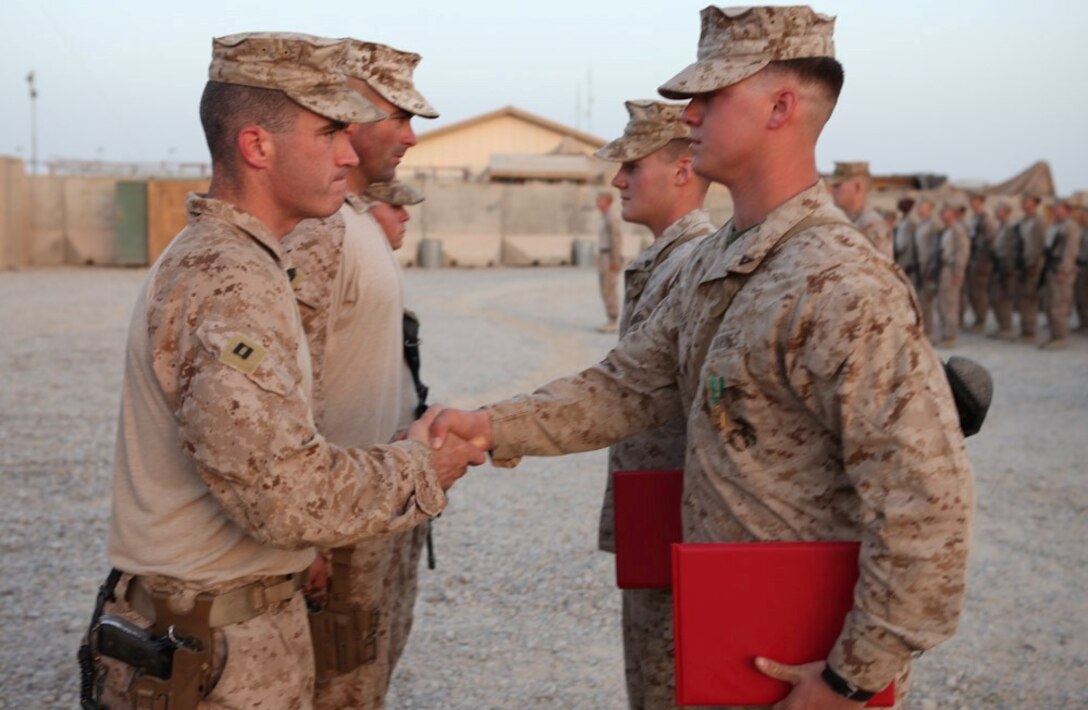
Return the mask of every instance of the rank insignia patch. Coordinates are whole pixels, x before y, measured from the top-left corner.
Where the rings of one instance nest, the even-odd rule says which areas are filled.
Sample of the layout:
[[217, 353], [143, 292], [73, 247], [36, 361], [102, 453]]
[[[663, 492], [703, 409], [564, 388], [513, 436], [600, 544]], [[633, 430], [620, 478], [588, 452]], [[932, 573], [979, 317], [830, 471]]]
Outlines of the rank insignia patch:
[[267, 350], [256, 340], [236, 333], [231, 340], [219, 358], [222, 363], [246, 374], [252, 374], [267, 355]]

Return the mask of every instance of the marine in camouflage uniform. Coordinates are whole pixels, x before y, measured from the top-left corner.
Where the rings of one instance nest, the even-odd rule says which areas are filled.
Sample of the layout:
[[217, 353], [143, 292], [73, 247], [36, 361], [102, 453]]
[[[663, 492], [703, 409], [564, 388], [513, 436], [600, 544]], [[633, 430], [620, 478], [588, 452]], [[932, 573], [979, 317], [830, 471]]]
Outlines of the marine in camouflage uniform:
[[985, 210], [985, 196], [981, 194], [973, 194], [968, 197], [972, 213], [966, 226], [970, 239], [970, 256], [966, 278], [968, 299], [973, 315], [973, 322], [970, 328], [971, 332], [984, 333], [990, 307], [990, 297], [994, 284], [994, 267], [996, 258], [995, 243], [997, 232], [997, 221]]
[[936, 339], [936, 334], [934, 310], [936, 305], [939, 286], [940, 262], [940, 252], [939, 247], [941, 234], [945, 227], [934, 213], [935, 206], [931, 200], [924, 198], [918, 202], [917, 209], [919, 221], [913, 232], [913, 240], [917, 254], [919, 269], [915, 276], [915, 284], [923, 316], [924, 330], [927, 336]]
[[1074, 299], [1079, 323], [1077, 333], [1088, 334], [1088, 208], [1080, 207], [1075, 214], [1078, 224], [1081, 228], [1081, 243], [1077, 263], [1077, 275], [1074, 288]]
[[828, 180], [835, 203], [870, 240], [875, 248], [890, 259], [894, 259], [894, 246], [891, 228], [883, 216], [865, 203], [871, 187], [871, 178], [868, 162], [836, 162], [834, 171]]
[[[375, 199], [367, 194], [373, 184], [393, 179], [399, 159], [417, 141], [409, 121], [416, 115], [435, 119], [439, 114], [414, 87], [412, 74], [422, 57], [380, 44], [351, 40], [342, 65], [351, 87], [390, 116], [383, 121], [355, 127], [351, 140], [360, 159], [349, 175], [349, 193], [338, 214], [328, 220], [306, 222], [284, 241], [296, 262], [315, 274], [312, 304], [300, 303], [306, 334], [313, 350], [319, 430], [335, 443], [350, 447], [389, 442], [414, 419], [415, 402], [405, 411], [405, 395], [413, 382], [404, 360], [403, 279], [387, 235], [374, 216]], [[333, 562], [332, 586], [369, 621], [361, 633], [376, 648], [361, 665], [345, 673], [318, 673], [316, 707], [383, 709], [389, 684], [411, 628], [421, 548], [427, 534], [425, 525], [391, 535], [371, 537], [326, 553], [325, 559]]]
[[613, 333], [618, 331], [618, 319], [620, 314], [619, 287], [619, 273], [623, 266], [622, 243], [623, 239], [619, 219], [612, 209], [613, 197], [611, 193], [603, 192], [597, 196], [596, 205], [601, 215], [601, 221], [598, 233], [598, 257], [597, 262], [600, 291], [606, 314], [606, 321], [598, 330], [604, 333]]
[[1013, 313], [1018, 304], [1019, 285], [1016, 264], [1017, 244], [1016, 223], [1011, 221], [1012, 207], [1006, 203], [999, 203], [995, 209], [996, 227], [994, 242], [994, 271], [992, 300], [998, 331], [992, 336], [1004, 340], [1012, 340], [1016, 337], [1013, 328]]
[[1058, 201], [1055, 206], [1055, 222], [1047, 231], [1047, 240], [1044, 280], [1045, 299], [1049, 338], [1040, 348], [1051, 350], [1065, 349], [1067, 344], [1073, 305], [1075, 279], [1077, 274], [1077, 259], [1080, 251], [1082, 235], [1080, 227], [1072, 217], [1072, 205], [1066, 201]]
[[[188, 197], [189, 224], [153, 266], [138, 296], [129, 332], [113, 485], [113, 505], [108, 552], [111, 565], [124, 573], [107, 613], [117, 613], [145, 627], [155, 622], [160, 608], [187, 614], [198, 594], [211, 594], [212, 683], [198, 706], [312, 708], [314, 675], [305, 604], [299, 592], [317, 547], [346, 544], [367, 534], [403, 531], [442, 512], [446, 504], [445, 490], [463, 471], [471, 446], [446, 461], [430, 449], [425, 425], [416, 426], [406, 442], [350, 450], [330, 444], [315, 428], [311, 402], [310, 353], [302, 331], [294, 287], [301, 280], [280, 240], [303, 217], [329, 215], [344, 198], [344, 171], [357, 161], [346, 136], [347, 123], [377, 120], [385, 115], [347, 88], [338, 64], [348, 46], [343, 42], [301, 35], [257, 33], [217, 38], [200, 112], [215, 165], [210, 195]], [[132, 667], [104, 657], [103, 702], [116, 708], [135, 702]]]
[[1017, 283], [1017, 298], [1020, 317], [1021, 338], [1028, 341], [1034, 341], [1036, 336], [1040, 298], [1040, 278], [1045, 267], [1046, 251], [1045, 237], [1046, 225], [1042, 216], [1038, 214], [1039, 198], [1030, 194], [1022, 199], [1023, 218], [1014, 227], [1015, 241], [1015, 263]]
[[961, 303], [964, 281], [970, 254], [970, 238], [960, 218], [958, 205], [944, 204], [939, 214], [945, 226], [940, 234], [936, 258], [938, 273], [937, 279], [938, 287], [937, 297], [940, 326], [940, 346], [949, 348], [955, 346], [961, 318]]
[[[512, 463], [522, 455], [553, 455], [600, 448], [680, 416], [686, 417], [688, 441], [682, 502], [685, 542], [819, 540], [861, 540], [854, 606], [826, 661], [794, 667], [757, 660], [760, 670], [795, 684], [788, 702], [843, 703], [841, 680], [873, 692], [897, 680], [897, 707], [905, 706], [911, 657], [952, 635], [962, 608], [973, 513], [973, 484], [957, 413], [941, 364], [924, 335], [919, 308], [901, 271], [880, 255], [833, 204], [816, 171], [814, 137], [837, 95], [831, 39], [832, 19], [803, 8], [711, 9], [704, 9], [699, 61], [660, 89], [667, 98], [693, 97], [684, 117], [691, 127], [696, 170], [729, 186], [735, 196], [735, 219], [701, 244], [686, 261], [673, 288], [647, 321], [624, 337], [602, 363], [535, 392], [471, 412], [443, 411], [431, 431], [439, 440], [446, 431], [480, 438], [497, 463]], [[768, 128], [765, 114], [742, 110], [747, 100], [759, 105], [802, 81], [791, 66], [768, 61], [809, 57], [803, 66], [828, 78]], [[763, 206], [733, 188], [736, 181], [772, 173], [779, 177], [746, 184], [776, 206]], [[786, 159], [806, 170], [792, 177], [771, 170]], [[725, 313], [727, 291], [746, 279]], [[718, 101], [727, 85], [738, 103]], [[743, 149], [729, 138], [744, 135]]]
[[[626, 105], [630, 118], [623, 135], [595, 152], [597, 157], [622, 164], [611, 184], [620, 191], [623, 220], [649, 227], [655, 240], [628, 265], [625, 271], [625, 293], [619, 331], [621, 337], [644, 322], [669, 291], [684, 260], [704, 237], [716, 231], [702, 207], [709, 184], [693, 172], [687, 127], [681, 120], [683, 105], [652, 101], [627, 101]], [[634, 710], [646, 710], [676, 707], [672, 644], [672, 596], [670, 590], [635, 589], [622, 591], [625, 666], [629, 706]], [[599, 548], [615, 553], [614, 513], [611, 474], [618, 470], [678, 469], [683, 467], [685, 438], [683, 419], [678, 417], [658, 428], [619, 443], [610, 448], [607, 480], [599, 527]]]

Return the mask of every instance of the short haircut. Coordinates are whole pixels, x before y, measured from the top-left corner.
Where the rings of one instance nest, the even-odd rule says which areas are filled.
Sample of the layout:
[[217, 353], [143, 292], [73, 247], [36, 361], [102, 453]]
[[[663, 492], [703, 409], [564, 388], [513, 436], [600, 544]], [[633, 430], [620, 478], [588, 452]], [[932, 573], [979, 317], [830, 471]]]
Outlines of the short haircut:
[[813, 57], [777, 61], [771, 62], [768, 66], [773, 69], [793, 74], [805, 85], [820, 87], [833, 105], [837, 102], [844, 83], [844, 70], [841, 64], [837, 59], [830, 57]]
[[680, 159], [685, 156], [692, 156], [691, 145], [689, 138], [676, 138], [671, 140], [659, 149], [663, 158], [670, 163]]
[[299, 106], [282, 91], [210, 81], [206, 84], [200, 103], [200, 117], [213, 164], [228, 169], [234, 164], [235, 144], [239, 130], [248, 125], [258, 125], [271, 133], [281, 133], [292, 128], [299, 113]]

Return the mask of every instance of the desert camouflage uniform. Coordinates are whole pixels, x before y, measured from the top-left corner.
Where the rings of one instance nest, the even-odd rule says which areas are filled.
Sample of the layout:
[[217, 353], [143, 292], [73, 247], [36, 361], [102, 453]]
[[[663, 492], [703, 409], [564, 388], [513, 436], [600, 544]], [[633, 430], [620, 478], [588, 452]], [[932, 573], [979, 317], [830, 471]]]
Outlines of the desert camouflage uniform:
[[1040, 294], [1039, 280], [1045, 265], [1045, 225], [1040, 215], [1024, 217], [1014, 228], [1016, 256], [1017, 299], [1019, 305], [1021, 336], [1026, 339], [1034, 339], [1037, 328]]
[[995, 315], [998, 325], [997, 336], [1008, 339], [1015, 337], [1013, 329], [1013, 313], [1019, 306], [1019, 284], [1016, 261], [1017, 245], [1016, 224], [1010, 221], [1002, 222], [998, 219], [994, 242], [994, 273], [992, 299]]
[[1079, 323], [1078, 332], [1088, 333], [1088, 229], [1081, 226], [1081, 239], [1079, 253], [1077, 260], [1077, 276], [1074, 289], [1076, 309]]
[[922, 310], [924, 331], [929, 336], [934, 336], [935, 332], [934, 308], [938, 296], [940, 264], [940, 236], [944, 228], [940, 221], [934, 214], [918, 223], [913, 233], [914, 242], [917, 253], [920, 270], [915, 280], [920, 306]]
[[[330, 219], [305, 221], [283, 242], [299, 268], [315, 274], [306, 293], [314, 305], [300, 304], [306, 335], [314, 353], [313, 366], [318, 429], [339, 445], [366, 445], [391, 441], [401, 421], [405, 370], [402, 347], [402, 279], [384, 233], [369, 212], [370, 201], [351, 194], [340, 211]], [[368, 629], [376, 643], [375, 659], [347, 673], [317, 679], [316, 708], [383, 708], [390, 681], [411, 629], [419, 560], [427, 528], [419, 528], [360, 540], [351, 547], [347, 597], [366, 612], [377, 612], [377, 629]], [[361, 313], [378, 332], [359, 332]], [[389, 385], [365, 386], [364, 381], [376, 377]], [[329, 398], [337, 399], [338, 406], [328, 407]], [[388, 389], [381, 397], [375, 397], [378, 389]]]
[[1073, 306], [1074, 285], [1077, 274], [1077, 260], [1081, 245], [1082, 231], [1079, 225], [1070, 217], [1062, 222], [1051, 226], [1048, 231], [1045, 285], [1044, 283], [1047, 320], [1050, 340], [1062, 342], [1068, 337]]
[[[147, 588], [190, 597], [200, 592], [220, 593], [256, 581], [304, 571], [314, 558], [314, 548], [348, 544], [365, 535], [406, 530], [441, 512], [447, 501], [431, 465], [429, 447], [414, 440], [360, 450], [334, 447], [316, 431], [311, 408], [310, 360], [292, 282], [305, 283], [305, 275], [294, 269], [279, 240], [256, 218], [222, 201], [189, 195], [189, 224], [152, 268], [136, 304], [129, 336], [115, 477], [109, 555], [114, 567], [140, 576]], [[314, 676], [305, 606], [299, 594], [246, 622], [220, 628], [228, 653], [220, 683], [202, 707], [255, 707], [274, 698], [277, 707], [311, 708]], [[127, 669], [104, 658], [108, 672], [106, 694], [116, 702], [127, 690]], [[106, 611], [128, 611], [123, 601]], [[164, 436], [177, 443], [176, 449], [162, 444]]]
[[974, 318], [972, 328], [975, 332], [983, 332], [990, 307], [990, 296], [994, 280], [995, 240], [997, 232], [997, 223], [995, 218], [984, 211], [971, 215], [968, 230], [970, 238], [970, 258], [967, 275], [967, 291], [968, 299]]
[[606, 213], [601, 215], [601, 223], [598, 235], [598, 270], [600, 291], [608, 320], [614, 322], [620, 317], [620, 308], [618, 292], [619, 286], [619, 267], [623, 265], [622, 242], [622, 235], [620, 221], [611, 205]]
[[956, 339], [961, 316], [961, 298], [963, 294], [964, 278], [968, 265], [971, 243], [965, 227], [960, 221], [956, 220], [947, 226], [940, 235], [936, 259], [939, 260], [938, 291], [938, 311], [941, 329], [940, 338], [946, 344], [953, 344]]
[[881, 214], [871, 207], [867, 206], [852, 220], [856, 227], [869, 238], [875, 248], [890, 259], [894, 259], [893, 235], [890, 227]]
[[[604, 361], [580, 374], [550, 383], [534, 394], [490, 405], [495, 462], [508, 465], [523, 455], [556, 455], [599, 448], [683, 415], [688, 419], [682, 523], [686, 542], [821, 540], [861, 540], [855, 604], [828, 659], [834, 669], [861, 688], [878, 689], [897, 678], [897, 707], [903, 707], [911, 655], [952, 635], [964, 601], [967, 554], [973, 518], [973, 483], [956, 410], [940, 362], [922, 333], [920, 315], [902, 273], [876, 254], [852, 226], [814, 226], [799, 233], [768, 258], [773, 242], [807, 216], [843, 221], [822, 183], [775, 208], [763, 223], [737, 236], [729, 224], [694, 250], [666, 299], [643, 326], [627, 334]], [[725, 276], [751, 274], [757, 268], [722, 318], [721, 301]]]
[[[628, 698], [630, 708], [675, 708], [675, 689], [672, 629], [672, 595], [670, 590], [632, 589], [622, 591], [624, 649]], [[697, 210], [689, 213], [670, 226], [626, 268], [624, 305], [620, 328], [620, 337], [643, 323], [668, 293], [681, 266], [699, 242], [715, 231], [705, 210]], [[608, 474], [599, 527], [599, 546], [602, 551], [615, 552], [614, 514], [611, 473], [618, 470], [678, 469], [683, 467], [685, 440], [683, 417], [677, 417], [655, 430], [629, 438], [610, 448]], [[663, 262], [654, 267], [655, 260], [671, 244], [684, 237], [690, 239], [672, 249]]]
[[920, 221], [914, 214], [907, 214], [900, 219], [895, 228], [893, 237], [895, 261], [910, 281], [912, 287], [916, 294], [920, 294], [920, 276], [921, 270], [917, 250], [917, 244], [915, 236]]
[[[312, 310], [300, 302], [306, 334], [312, 349], [318, 429], [333, 442], [345, 446], [362, 446], [388, 442], [414, 419], [415, 391], [404, 355], [404, 318], [403, 278], [385, 233], [369, 211], [376, 198], [408, 197], [407, 202], [417, 201], [406, 184], [368, 184], [365, 197], [349, 194], [339, 213], [329, 220], [306, 222], [284, 241], [296, 262], [317, 272]], [[362, 618], [376, 621], [363, 635], [375, 644], [374, 658], [351, 671], [317, 678], [315, 707], [381, 710], [395, 667], [405, 647], [412, 624], [421, 552], [427, 533], [424, 525], [386, 535], [368, 537], [329, 555], [344, 556], [347, 579], [333, 577], [350, 602], [364, 612]], [[348, 75], [360, 80], [399, 109], [428, 118], [438, 117], [438, 113], [415, 88], [411, 77], [422, 56], [377, 43], [352, 40], [342, 66]], [[413, 401], [407, 408], [405, 396], [410, 390]]]

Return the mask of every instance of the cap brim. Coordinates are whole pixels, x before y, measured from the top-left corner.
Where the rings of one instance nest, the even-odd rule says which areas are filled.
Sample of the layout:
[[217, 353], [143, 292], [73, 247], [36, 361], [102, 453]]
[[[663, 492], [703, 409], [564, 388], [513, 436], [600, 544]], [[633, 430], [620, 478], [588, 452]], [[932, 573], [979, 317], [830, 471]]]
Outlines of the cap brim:
[[435, 108], [417, 91], [413, 89], [408, 93], [412, 100], [409, 106], [401, 108], [421, 117], [431, 119], [437, 118], [439, 114]]
[[393, 88], [374, 83], [369, 83], [369, 80], [364, 79], [360, 80], [368, 83], [369, 87], [397, 108], [413, 115], [431, 119], [436, 118], [440, 115], [435, 108], [414, 88]]
[[633, 138], [629, 136], [624, 136], [608, 143], [593, 154], [597, 158], [612, 162], [630, 162], [642, 159], [658, 150], [668, 143], [670, 139], [649, 141], [644, 139]]
[[284, 92], [295, 102], [321, 116], [346, 123], [372, 123], [386, 119], [388, 115], [367, 99], [345, 86], [337, 87], [313, 88], [303, 92], [289, 91]]
[[770, 63], [767, 59], [744, 60], [724, 59], [708, 59], [691, 64], [671, 79], [659, 87], [658, 91], [661, 96], [671, 99], [689, 99], [694, 96], [711, 92], [739, 82], [757, 73]]

